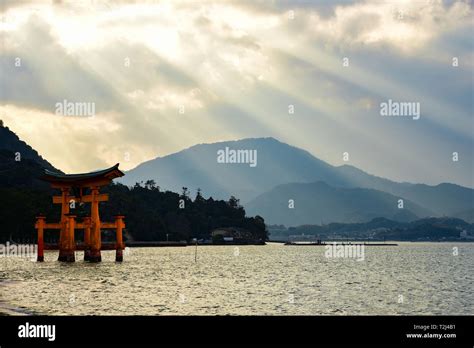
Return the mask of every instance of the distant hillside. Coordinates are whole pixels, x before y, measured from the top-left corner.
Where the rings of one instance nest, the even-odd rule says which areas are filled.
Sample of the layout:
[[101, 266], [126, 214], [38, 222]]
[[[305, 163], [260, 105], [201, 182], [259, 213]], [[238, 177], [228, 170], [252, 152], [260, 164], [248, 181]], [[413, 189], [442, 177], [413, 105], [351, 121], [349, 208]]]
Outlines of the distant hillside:
[[[193, 191], [200, 188], [214, 198], [227, 199], [231, 195], [238, 197], [245, 207], [253, 199], [279, 185], [291, 183], [310, 183], [322, 181], [333, 187], [376, 189], [412, 202], [420, 207], [428, 214], [437, 216], [450, 215], [474, 208], [474, 190], [452, 184], [444, 184], [433, 186], [421, 184], [399, 183], [368, 174], [357, 168], [347, 165], [336, 167], [318, 159], [306, 151], [281, 142], [273, 138], [255, 138], [209, 144], [200, 144], [173, 154], [146, 162], [129, 171], [121, 182], [128, 185], [153, 178], [162, 189], [178, 191], [184, 186]], [[225, 148], [257, 150], [257, 166], [251, 167], [246, 163], [234, 164], [217, 163], [217, 151]]]
[[462, 220], [453, 218], [429, 218], [417, 220], [410, 222], [400, 222], [382, 218], [377, 218], [364, 223], [334, 223], [323, 225], [303, 225], [295, 227], [285, 228], [285, 226], [279, 226], [273, 225], [269, 226], [270, 240], [286, 240], [291, 239], [296, 240], [305, 238], [308, 240], [320, 239], [328, 241], [333, 240], [347, 239], [356, 240], [398, 240], [411, 241], [424, 240], [429, 241], [452, 240], [474, 240], [474, 224], [469, 224]]
[[[0, 126], [0, 187], [31, 188], [45, 188], [50, 186], [38, 179], [43, 173], [45, 169], [60, 171], [55, 168], [47, 161], [40, 156], [37, 151], [33, 149], [23, 141], [13, 132], [7, 127]], [[19, 157], [16, 156], [18, 152]]]
[[[268, 192], [261, 195], [246, 205], [246, 210], [252, 214], [259, 213], [270, 224], [282, 224], [288, 226], [334, 222], [348, 223], [365, 222], [377, 217], [384, 217], [398, 221], [411, 221], [424, 216], [430, 216], [431, 212], [408, 200], [404, 200], [404, 209], [398, 209], [398, 197], [376, 190], [370, 189], [333, 187], [323, 182], [304, 184], [299, 183], [280, 185]], [[289, 209], [289, 199], [294, 200], [294, 209]]]
[[35, 150], [29, 145], [25, 142], [20, 139], [15, 133], [11, 131], [8, 127], [0, 126], [0, 149], [9, 151], [13, 153], [20, 153], [22, 159], [29, 159], [34, 161], [40, 165], [44, 168], [51, 170], [57, 170]]
[[474, 209], [470, 209], [468, 210], [453, 214], [452, 216], [456, 218], [458, 218], [470, 223], [474, 223]]
[[350, 178], [354, 186], [359, 187], [377, 189], [394, 195], [403, 197], [429, 209], [436, 214], [453, 216], [459, 212], [469, 208], [474, 209], [474, 190], [454, 184], [445, 183], [433, 186], [422, 184], [399, 183], [375, 176], [369, 175], [361, 170], [351, 166], [345, 165], [338, 168], [340, 175], [346, 178]]

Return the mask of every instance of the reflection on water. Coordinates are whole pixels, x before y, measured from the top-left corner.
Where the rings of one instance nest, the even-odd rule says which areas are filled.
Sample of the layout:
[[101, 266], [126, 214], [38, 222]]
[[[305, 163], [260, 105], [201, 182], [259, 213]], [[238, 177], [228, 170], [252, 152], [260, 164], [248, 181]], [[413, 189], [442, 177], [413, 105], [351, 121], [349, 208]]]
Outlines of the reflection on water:
[[[122, 264], [114, 262], [115, 252], [104, 252], [102, 264], [90, 264], [79, 261], [71, 265], [56, 262], [57, 252], [46, 252], [44, 264], [14, 257], [0, 258], [0, 299], [12, 306], [23, 307], [40, 314], [129, 315], [164, 315], [168, 314], [225, 315], [230, 314], [253, 315], [310, 315], [331, 314], [342, 315], [389, 314], [474, 314], [474, 244], [450, 243], [402, 243], [397, 247], [365, 247], [365, 261], [344, 258], [326, 259], [322, 246], [285, 246], [277, 243], [264, 246], [203, 246], [198, 248], [197, 263], [194, 257], [195, 247], [175, 248], [132, 248]], [[453, 247], [458, 247], [458, 256], [453, 255]], [[82, 260], [82, 253], [78, 252], [75, 259]]]

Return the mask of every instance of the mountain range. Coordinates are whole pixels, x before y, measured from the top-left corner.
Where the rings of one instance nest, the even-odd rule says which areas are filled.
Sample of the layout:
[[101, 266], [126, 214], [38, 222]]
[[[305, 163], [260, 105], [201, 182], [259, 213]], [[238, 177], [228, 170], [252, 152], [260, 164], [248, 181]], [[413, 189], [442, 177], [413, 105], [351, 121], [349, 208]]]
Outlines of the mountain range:
[[[282, 224], [288, 226], [296, 226], [308, 224], [335, 222], [356, 223], [365, 222], [381, 216], [396, 221], [412, 221], [421, 216], [430, 216], [432, 212], [411, 201], [407, 200], [403, 201], [403, 209], [398, 208], [398, 197], [382, 191], [363, 188], [344, 188], [330, 186], [324, 182], [319, 181], [314, 183], [301, 183], [280, 185], [254, 199], [244, 207], [249, 214], [256, 214], [260, 215], [273, 224]], [[293, 202], [294, 208], [289, 202], [289, 197]]]
[[[161, 188], [179, 192], [183, 186], [192, 189], [200, 188], [204, 194], [220, 199], [228, 198], [231, 194], [238, 197], [249, 213], [262, 215], [268, 223], [292, 226], [300, 224], [317, 224], [329, 222], [363, 222], [379, 216], [401, 221], [409, 221], [424, 217], [437, 216], [447, 216], [462, 217], [468, 221], [474, 221], [474, 193], [472, 189], [454, 184], [444, 183], [434, 186], [422, 184], [400, 183], [372, 175], [350, 165], [333, 166], [317, 158], [305, 150], [283, 143], [273, 138], [252, 138], [240, 140], [197, 145], [173, 154], [148, 161], [127, 172], [121, 181], [125, 184], [130, 185], [150, 179], [155, 180]], [[247, 163], [218, 163], [217, 158], [218, 152], [226, 148], [237, 150], [257, 150], [257, 165], [253, 167]], [[294, 208], [289, 208], [289, 200], [294, 200]], [[403, 199], [403, 210], [399, 206], [399, 199]]]
[[[164, 190], [180, 192], [184, 186], [191, 190], [201, 189], [203, 195], [217, 199], [228, 199], [231, 195], [239, 198], [247, 213], [264, 217], [267, 224], [282, 224], [290, 226], [336, 222], [344, 223], [365, 222], [377, 217], [382, 217], [402, 222], [412, 221], [420, 218], [446, 216], [456, 217], [474, 223], [474, 193], [472, 189], [454, 184], [445, 183], [434, 186], [422, 184], [400, 183], [372, 175], [350, 165], [334, 166], [323, 161], [304, 150], [281, 142], [273, 138], [252, 138], [208, 144], [199, 144], [173, 154], [148, 161], [127, 172], [119, 181], [129, 186], [152, 179]], [[59, 171], [14, 133], [6, 127], [0, 127], [0, 181], [8, 186], [25, 187], [45, 185], [37, 179], [42, 173], [44, 168]], [[218, 152], [227, 149], [256, 151], [255, 167], [248, 163], [218, 163]], [[15, 159], [15, 152], [21, 153], [21, 167]], [[403, 199], [403, 210], [399, 205]]]

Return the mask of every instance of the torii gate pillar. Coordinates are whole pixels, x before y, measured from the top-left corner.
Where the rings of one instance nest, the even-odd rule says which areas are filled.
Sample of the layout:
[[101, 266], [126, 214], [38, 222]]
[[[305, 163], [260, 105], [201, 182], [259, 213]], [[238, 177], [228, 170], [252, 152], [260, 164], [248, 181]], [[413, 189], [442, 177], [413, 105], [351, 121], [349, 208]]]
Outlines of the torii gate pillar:
[[99, 213], [99, 202], [98, 198], [99, 194], [99, 188], [94, 186], [91, 190], [92, 201], [91, 204], [91, 220], [92, 224], [90, 240], [90, 248], [89, 261], [94, 262], [100, 262], [101, 260], [101, 225]]

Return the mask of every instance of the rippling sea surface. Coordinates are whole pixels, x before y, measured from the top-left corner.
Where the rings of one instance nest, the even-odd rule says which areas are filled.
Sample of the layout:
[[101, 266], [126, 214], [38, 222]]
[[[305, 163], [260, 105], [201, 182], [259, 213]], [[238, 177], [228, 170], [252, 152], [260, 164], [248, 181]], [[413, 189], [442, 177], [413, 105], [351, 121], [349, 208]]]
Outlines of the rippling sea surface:
[[365, 261], [345, 258], [329, 259], [325, 257], [325, 246], [287, 246], [271, 243], [265, 246], [199, 246], [195, 263], [195, 247], [131, 248], [121, 264], [114, 262], [115, 253], [110, 251], [103, 252], [103, 262], [99, 264], [83, 263], [82, 252], [76, 252], [76, 264], [57, 263], [57, 252], [45, 252], [45, 263], [36, 263], [24, 258], [10, 257], [0, 258], [0, 300], [5, 304], [37, 314], [68, 315], [340, 315], [415, 314], [461, 315], [474, 314], [474, 243], [400, 243], [398, 247], [373, 246], [365, 247]]

